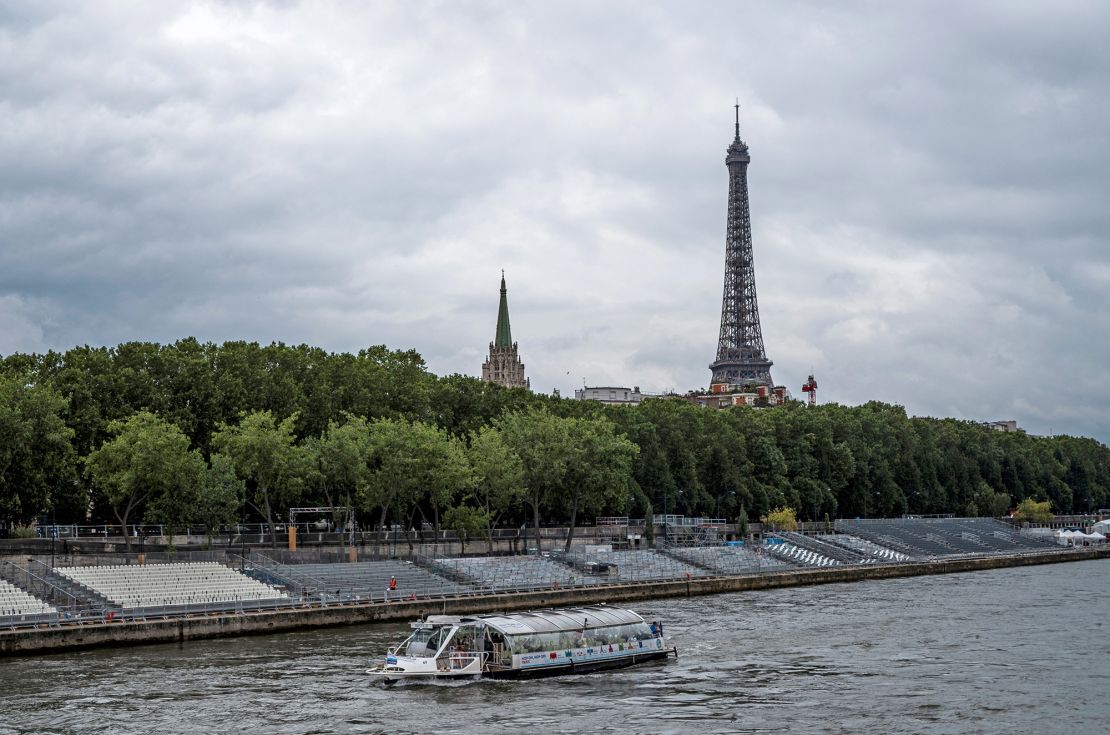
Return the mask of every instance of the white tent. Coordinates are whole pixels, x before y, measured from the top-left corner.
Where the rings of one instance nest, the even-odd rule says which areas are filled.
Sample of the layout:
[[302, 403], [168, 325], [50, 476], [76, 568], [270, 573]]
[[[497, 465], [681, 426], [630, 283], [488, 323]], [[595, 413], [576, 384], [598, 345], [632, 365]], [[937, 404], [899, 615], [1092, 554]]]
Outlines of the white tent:
[[1098, 543], [1105, 543], [1106, 539], [1103, 535], [1094, 533], [1087, 534], [1080, 531], [1066, 530], [1058, 531], [1056, 535], [1057, 544], [1065, 546], [1089, 546]]
[[1102, 535], [1110, 534], [1110, 519], [1097, 522], [1093, 525], [1092, 530], [1095, 533], [1104, 534]]

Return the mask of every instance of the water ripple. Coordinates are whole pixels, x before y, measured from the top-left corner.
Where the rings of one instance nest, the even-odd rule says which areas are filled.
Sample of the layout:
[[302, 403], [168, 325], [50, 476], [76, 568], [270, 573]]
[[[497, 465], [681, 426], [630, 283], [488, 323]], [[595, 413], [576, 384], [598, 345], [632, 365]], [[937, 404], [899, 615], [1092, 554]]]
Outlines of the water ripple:
[[[1030, 568], [645, 602], [638, 609], [649, 618], [665, 620], [680, 653], [679, 659], [612, 672], [529, 681], [410, 682], [388, 688], [375, 685], [364, 673], [370, 659], [405, 632], [401, 625], [362, 626], [292, 634], [0, 660], [0, 735], [32, 733], [103, 734], [249, 732], [253, 733], [329, 733], [528, 732], [550, 735], [565, 733], [899, 733], [1102, 732], [1109, 716], [1110, 664], [1105, 656], [1093, 656], [1105, 603], [1099, 591], [1110, 588], [1110, 563], [1095, 561]], [[1067, 599], [1066, 614], [1057, 601]]]

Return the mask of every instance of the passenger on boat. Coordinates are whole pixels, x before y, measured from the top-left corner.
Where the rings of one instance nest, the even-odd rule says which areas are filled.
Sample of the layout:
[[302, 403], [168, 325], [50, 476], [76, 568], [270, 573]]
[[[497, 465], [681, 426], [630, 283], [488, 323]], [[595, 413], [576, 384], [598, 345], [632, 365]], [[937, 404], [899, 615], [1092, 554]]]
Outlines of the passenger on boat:
[[468, 648], [464, 641], [460, 638], [450, 656], [452, 669], [462, 669], [468, 664], [467, 657]]

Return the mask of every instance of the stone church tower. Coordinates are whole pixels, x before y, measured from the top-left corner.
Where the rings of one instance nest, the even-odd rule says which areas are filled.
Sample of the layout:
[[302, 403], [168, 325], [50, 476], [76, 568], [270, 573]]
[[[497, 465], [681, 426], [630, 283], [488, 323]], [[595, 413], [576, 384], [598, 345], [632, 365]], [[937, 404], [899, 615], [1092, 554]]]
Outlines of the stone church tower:
[[530, 389], [530, 382], [524, 375], [524, 365], [518, 356], [518, 345], [512, 341], [507, 302], [507, 291], [503, 272], [500, 290], [500, 299], [495, 337], [494, 341], [490, 343], [488, 360], [482, 365], [482, 381], [496, 383], [506, 387], [520, 387]]

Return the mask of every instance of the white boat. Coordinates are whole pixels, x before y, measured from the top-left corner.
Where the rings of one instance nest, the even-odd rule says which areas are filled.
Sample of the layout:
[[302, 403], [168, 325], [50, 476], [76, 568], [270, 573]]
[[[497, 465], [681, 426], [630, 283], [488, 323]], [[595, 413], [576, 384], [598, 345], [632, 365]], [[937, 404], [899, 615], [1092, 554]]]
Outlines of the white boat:
[[579, 673], [626, 666], [664, 658], [677, 650], [665, 644], [661, 622], [648, 623], [638, 614], [629, 610], [599, 605], [578, 608], [470, 616], [435, 615], [411, 624], [414, 632], [399, 645], [389, 648], [384, 662], [367, 672], [390, 683], [403, 679], [450, 679], [470, 677], [494, 677], [517, 678], [570, 673]]

